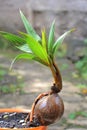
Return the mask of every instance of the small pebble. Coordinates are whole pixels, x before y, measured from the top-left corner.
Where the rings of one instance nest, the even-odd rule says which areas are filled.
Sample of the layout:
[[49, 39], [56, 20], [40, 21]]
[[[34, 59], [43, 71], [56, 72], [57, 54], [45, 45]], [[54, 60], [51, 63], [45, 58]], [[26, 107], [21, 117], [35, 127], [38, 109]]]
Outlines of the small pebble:
[[8, 115], [4, 115], [3, 118], [8, 118]]
[[12, 113], [8, 116], [12, 116], [16, 115], [16, 112]]
[[22, 123], [22, 126], [25, 126], [26, 124], [27, 123]]
[[19, 123], [24, 123], [25, 121], [24, 120], [20, 120]]

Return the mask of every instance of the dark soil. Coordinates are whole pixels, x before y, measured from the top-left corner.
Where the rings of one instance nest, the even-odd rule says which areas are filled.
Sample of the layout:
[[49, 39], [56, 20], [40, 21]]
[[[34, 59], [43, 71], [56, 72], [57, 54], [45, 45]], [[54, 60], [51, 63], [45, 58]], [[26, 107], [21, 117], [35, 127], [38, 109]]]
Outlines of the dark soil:
[[15, 113], [17, 112], [11, 113], [6, 112], [4, 113], [0, 113], [0, 128], [22, 128], [35, 127], [40, 126], [40, 124], [38, 120], [36, 120], [38, 119], [34, 117], [33, 121], [30, 123], [29, 121], [25, 122], [25, 118], [26, 118], [28, 113]]

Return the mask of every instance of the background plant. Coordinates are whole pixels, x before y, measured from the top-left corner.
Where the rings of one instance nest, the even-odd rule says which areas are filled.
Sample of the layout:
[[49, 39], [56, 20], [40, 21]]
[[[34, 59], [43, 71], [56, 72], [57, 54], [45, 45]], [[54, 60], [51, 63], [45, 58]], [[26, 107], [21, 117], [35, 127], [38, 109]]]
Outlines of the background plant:
[[87, 39], [86, 41], [85, 39], [84, 44], [86, 44], [86, 45], [83, 51], [84, 53], [83, 52], [83, 56], [84, 57], [80, 58], [80, 60], [78, 60], [75, 64], [75, 68], [76, 66], [78, 76], [81, 77], [87, 81]]
[[5, 68], [4, 68], [0, 66], [0, 93], [3, 94], [14, 93], [18, 92], [19, 93], [23, 93], [23, 89], [24, 85], [22, 76], [19, 75], [19, 74], [12, 72], [11, 72]]
[[70, 113], [68, 117], [70, 117], [68, 118], [73, 120], [80, 116], [85, 117], [87, 118], [87, 112], [83, 111], [77, 111]]

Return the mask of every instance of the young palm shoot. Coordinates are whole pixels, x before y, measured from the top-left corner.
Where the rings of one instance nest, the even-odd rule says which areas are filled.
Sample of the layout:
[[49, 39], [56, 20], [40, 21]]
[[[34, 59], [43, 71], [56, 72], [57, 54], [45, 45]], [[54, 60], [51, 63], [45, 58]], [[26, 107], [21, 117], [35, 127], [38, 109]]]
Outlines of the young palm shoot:
[[63, 114], [64, 110], [64, 107], [63, 102], [59, 95], [58, 94], [62, 89], [62, 78], [59, 70], [58, 67], [55, 62], [55, 56], [59, 46], [60, 46], [64, 39], [69, 33], [73, 31], [73, 29], [69, 31], [66, 32], [55, 41], [54, 36], [55, 24], [54, 20], [50, 28], [49, 35], [48, 37], [46, 34], [46, 32], [44, 28], [42, 31], [42, 37], [39, 36], [35, 31], [22, 12], [20, 11], [21, 18], [25, 27], [27, 33], [21, 32], [19, 32], [19, 36], [6, 32], [0, 31], [0, 35], [4, 37], [5, 39], [9, 41], [13, 44], [20, 50], [23, 52], [15, 57], [15, 58], [12, 62], [11, 67], [16, 60], [23, 59], [27, 59], [36, 61], [46, 66], [51, 70], [54, 80], [54, 81], [49, 92], [43, 93], [38, 96], [35, 100], [33, 104], [31, 109], [31, 113], [27, 116], [25, 120], [27, 121], [29, 118], [31, 124], [34, 117], [34, 116], [37, 117], [41, 125], [48, 125], [53, 123], [58, 119], [60, 119]]

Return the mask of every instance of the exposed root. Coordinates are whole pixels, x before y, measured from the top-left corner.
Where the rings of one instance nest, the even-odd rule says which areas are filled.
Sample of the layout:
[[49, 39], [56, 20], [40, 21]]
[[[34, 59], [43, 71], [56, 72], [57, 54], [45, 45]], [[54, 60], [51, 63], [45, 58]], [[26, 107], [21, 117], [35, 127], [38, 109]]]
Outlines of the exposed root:
[[33, 104], [31, 109], [31, 113], [29, 113], [25, 119], [25, 121], [26, 123], [28, 119], [31, 123], [33, 119], [35, 106], [40, 99], [45, 96], [49, 95], [51, 93], [47, 92], [49, 93], [43, 93], [38, 96], [35, 100]]

